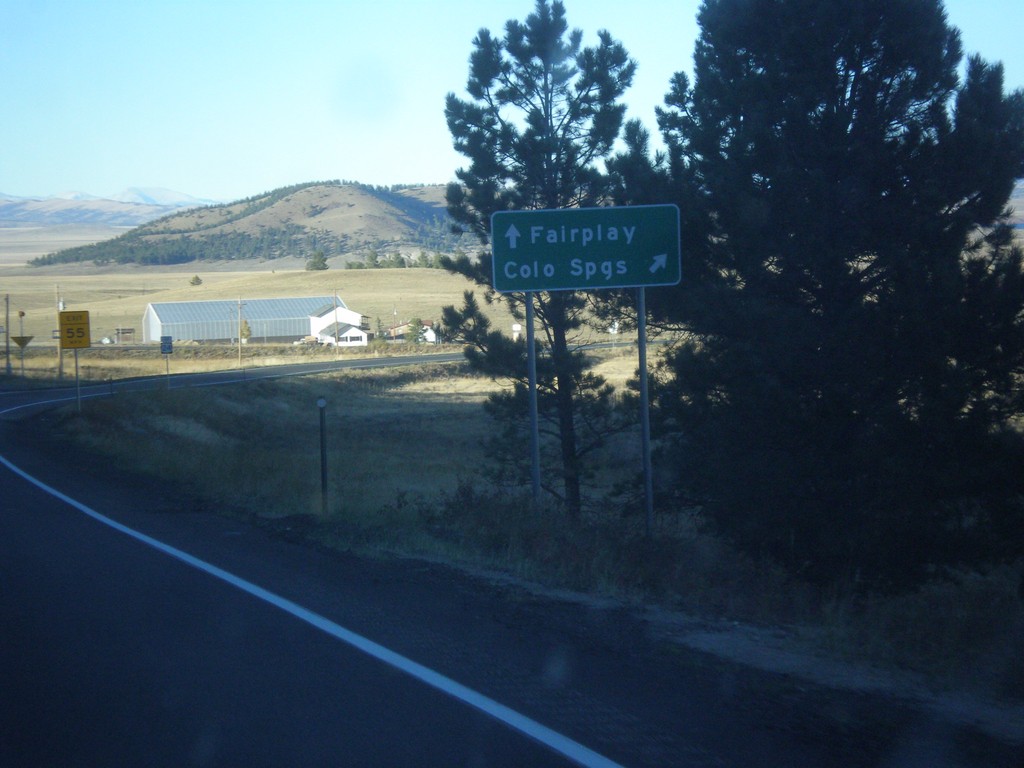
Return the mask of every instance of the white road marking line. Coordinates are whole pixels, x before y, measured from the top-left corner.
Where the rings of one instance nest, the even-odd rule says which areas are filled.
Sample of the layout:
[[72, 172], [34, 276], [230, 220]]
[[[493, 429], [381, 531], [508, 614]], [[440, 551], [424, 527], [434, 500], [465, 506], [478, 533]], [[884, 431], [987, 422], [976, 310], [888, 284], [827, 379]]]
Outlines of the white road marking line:
[[289, 614], [362, 652], [499, 721], [585, 768], [624, 768], [622, 766], [575, 741], [496, 701], [433, 670], [349, 630], [318, 614], [231, 573], [105, 516], [34, 477], [12, 463], [6, 457], [0, 456], [0, 463], [13, 473], [94, 520], [220, 580]]

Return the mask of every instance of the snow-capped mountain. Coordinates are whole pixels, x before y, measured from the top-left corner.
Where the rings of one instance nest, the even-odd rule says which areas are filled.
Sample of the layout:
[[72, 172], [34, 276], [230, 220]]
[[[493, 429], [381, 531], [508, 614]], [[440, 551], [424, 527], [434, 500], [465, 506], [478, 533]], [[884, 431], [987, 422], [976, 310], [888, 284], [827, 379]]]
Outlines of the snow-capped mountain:
[[0, 224], [48, 226], [84, 223], [134, 227], [181, 209], [204, 206], [215, 202], [162, 188], [128, 188], [118, 195], [103, 197], [76, 190], [43, 197], [21, 197], [0, 193]]
[[130, 187], [108, 199], [121, 202], [172, 207], [194, 207], [213, 204], [217, 201], [197, 198], [187, 194], [159, 187]]

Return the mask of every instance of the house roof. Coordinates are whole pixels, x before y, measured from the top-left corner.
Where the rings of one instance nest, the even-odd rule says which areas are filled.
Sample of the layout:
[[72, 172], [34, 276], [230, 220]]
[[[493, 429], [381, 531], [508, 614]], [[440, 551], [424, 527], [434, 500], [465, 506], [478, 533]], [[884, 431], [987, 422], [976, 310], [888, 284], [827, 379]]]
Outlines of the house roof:
[[[241, 316], [250, 322], [254, 320], [271, 320], [297, 318], [307, 318], [314, 315], [326, 306], [333, 310], [335, 305], [333, 297], [310, 297], [266, 299], [242, 299]], [[219, 321], [229, 318], [237, 318], [239, 309], [238, 300], [213, 300], [209, 301], [167, 302], [154, 302], [149, 305], [162, 323], [182, 323]], [[347, 306], [338, 297], [336, 305], [340, 308]]]
[[337, 338], [342, 336], [349, 335], [353, 330], [365, 335], [365, 331], [351, 324], [341, 322], [332, 324], [327, 326], [320, 331], [320, 334]]
[[316, 317], [323, 317], [338, 309], [348, 309], [346, 304], [338, 297], [335, 304], [329, 297], [327, 303], [315, 309], [310, 315]]

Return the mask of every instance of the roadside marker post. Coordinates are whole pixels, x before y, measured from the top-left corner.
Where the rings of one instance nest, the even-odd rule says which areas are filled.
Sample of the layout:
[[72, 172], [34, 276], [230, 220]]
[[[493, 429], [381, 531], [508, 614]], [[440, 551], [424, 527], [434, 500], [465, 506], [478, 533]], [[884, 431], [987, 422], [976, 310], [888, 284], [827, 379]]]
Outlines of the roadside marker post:
[[326, 519], [329, 507], [328, 502], [328, 478], [327, 457], [326, 434], [326, 412], [327, 400], [323, 397], [319, 397], [316, 403], [319, 411], [320, 443], [321, 514]]
[[675, 204], [660, 205], [509, 211], [496, 211], [491, 218], [493, 268], [492, 283], [496, 292], [525, 292], [526, 309], [531, 430], [532, 492], [535, 505], [540, 496], [539, 438], [532, 292], [543, 291], [638, 288], [638, 341], [640, 370], [642, 447], [645, 494], [645, 528], [648, 538], [651, 534], [653, 511], [653, 475], [651, 459], [646, 330], [645, 287], [677, 285], [681, 280], [681, 260], [679, 210]]

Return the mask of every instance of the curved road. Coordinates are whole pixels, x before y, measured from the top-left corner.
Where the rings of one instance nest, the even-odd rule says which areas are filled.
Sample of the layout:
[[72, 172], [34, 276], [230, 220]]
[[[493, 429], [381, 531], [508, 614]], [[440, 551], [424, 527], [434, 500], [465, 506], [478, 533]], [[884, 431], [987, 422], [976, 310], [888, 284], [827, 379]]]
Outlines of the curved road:
[[[280, 531], [252, 527], [198, 508], [171, 488], [155, 488], [124, 477], [113, 483], [67, 467], [67, 451], [48, 437], [46, 405], [75, 399], [75, 392], [3, 394], [0, 405], [0, 766], [659, 766], [1019, 766], [1020, 751], [943, 727], [900, 701], [813, 689], [794, 680], [738, 667], [667, 644], [629, 611], [611, 604], [553, 601], [516, 586], [413, 560], [371, 560], [309, 548]], [[172, 386], [230, 384], [237, 372], [173, 378]], [[248, 371], [244, 375], [302, 375], [338, 365]], [[116, 384], [116, 389], [167, 385], [159, 378]], [[109, 388], [86, 388], [82, 397], [109, 395]], [[391, 359], [356, 364], [395, 365]]]
[[149, 376], [102, 383], [70, 384], [61, 387], [37, 390], [0, 390], [0, 416], [12, 414], [24, 409], [35, 410], [72, 401], [111, 396], [123, 392], [162, 389], [228, 385], [267, 379], [303, 376], [348, 369], [366, 369], [455, 362], [465, 359], [461, 353], [441, 353], [391, 357], [353, 359], [224, 370], [212, 372]]

